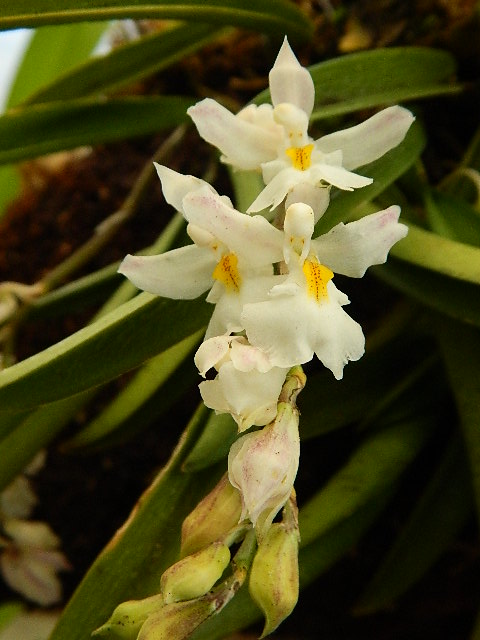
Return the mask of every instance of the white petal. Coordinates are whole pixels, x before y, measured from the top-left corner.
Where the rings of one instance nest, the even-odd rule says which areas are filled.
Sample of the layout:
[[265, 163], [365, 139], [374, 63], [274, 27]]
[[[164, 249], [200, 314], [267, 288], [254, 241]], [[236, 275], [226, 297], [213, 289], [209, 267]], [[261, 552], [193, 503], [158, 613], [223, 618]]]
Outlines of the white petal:
[[247, 211], [248, 213], [260, 211], [268, 207], [272, 209], [279, 205], [284, 200], [290, 189], [305, 179], [305, 172], [301, 172], [291, 168], [285, 168], [278, 173], [267, 185], [250, 206]]
[[324, 163], [312, 165], [310, 171], [312, 184], [317, 184], [322, 180], [340, 189], [350, 191], [356, 188], [361, 188], [367, 186], [373, 182], [372, 178], [365, 177], [354, 173], [345, 169], [345, 168]]
[[0, 494], [0, 517], [17, 518], [27, 518], [31, 513], [38, 500], [30, 485], [29, 481], [22, 475], [15, 478]]
[[36, 547], [40, 549], [54, 549], [59, 546], [60, 540], [46, 523], [34, 521], [28, 521], [17, 519], [8, 519], [3, 526], [5, 533], [13, 540], [15, 545], [19, 547]]
[[320, 261], [333, 271], [351, 277], [362, 277], [369, 266], [385, 263], [389, 251], [394, 244], [408, 234], [408, 227], [398, 222], [400, 207], [394, 205], [386, 209], [364, 217], [359, 220], [345, 225], [341, 223], [326, 234], [312, 240], [312, 246]]
[[361, 327], [340, 306], [331, 301], [331, 303], [318, 305], [317, 320], [317, 330], [314, 348], [317, 356], [324, 365], [331, 370], [336, 379], [341, 379], [343, 375], [343, 368], [350, 361], [356, 361], [364, 354], [365, 339]]
[[160, 296], [176, 299], [192, 299], [197, 297], [213, 286], [212, 274], [216, 264], [214, 254], [209, 249], [190, 245], [155, 256], [137, 256], [127, 255], [122, 262], [118, 271], [124, 275], [138, 288]]
[[260, 215], [252, 216], [241, 213], [225, 204], [221, 198], [206, 188], [186, 195], [184, 201], [185, 215], [189, 221], [210, 232], [248, 265], [254, 267], [273, 263], [282, 259], [283, 234]]
[[316, 318], [312, 310], [312, 305], [304, 292], [300, 291], [299, 295], [283, 295], [277, 296], [266, 302], [254, 303], [245, 305], [241, 317], [242, 323], [245, 328], [249, 342], [266, 352], [272, 364], [278, 367], [289, 367], [310, 361], [314, 354], [314, 337], [313, 324]]
[[229, 413], [230, 409], [229, 405], [223, 393], [223, 391], [217, 376], [214, 380], [207, 380], [200, 383], [199, 388], [202, 399], [206, 407], [214, 410], [218, 413]]
[[326, 153], [341, 149], [343, 153], [343, 166], [347, 169], [353, 169], [371, 162], [377, 159], [399, 144], [404, 138], [415, 118], [407, 109], [397, 106], [392, 106], [381, 111], [362, 123], [350, 128], [324, 136], [316, 141], [317, 148]]
[[244, 372], [255, 370], [261, 373], [265, 373], [271, 369], [272, 369], [272, 365], [265, 352], [251, 345], [243, 338], [232, 340], [230, 355], [233, 366], [238, 370]]
[[204, 378], [207, 371], [216, 366], [225, 356], [228, 353], [231, 340], [229, 336], [223, 335], [225, 336], [216, 336], [203, 342], [198, 349], [194, 357], [194, 362], [200, 373]]
[[163, 194], [167, 203], [183, 214], [183, 208], [182, 201], [186, 194], [208, 184], [204, 181], [191, 175], [184, 175], [177, 172], [157, 163], [153, 163], [161, 181]]
[[233, 363], [226, 363], [220, 367], [218, 378], [223, 394], [229, 406], [229, 410], [237, 421], [240, 431], [246, 430], [253, 425], [262, 426], [274, 419], [277, 411], [278, 398], [288, 369], [271, 368], [268, 372], [264, 373], [254, 370], [246, 372], [237, 370]]
[[289, 191], [286, 197], [285, 204], [285, 209], [288, 209], [292, 204], [301, 202], [309, 205], [312, 209], [314, 213], [314, 218], [315, 224], [321, 218], [327, 209], [330, 201], [330, 188], [323, 186], [315, 186], [305, 182], [297, 184]]
[[275, 106], [281, 103], [291, 103], [303, 110], [310, 118], [314, 103], [315, 91], [313, 81], [308, 70], [301, 66], [289, 45], [286, 36], [273, 66], [269, 74], [269, 81], [272, 104]]
[[272, 159], [276, 156], [276, 151], [279, 141], [279, 136], [270, 129], [254, 124], [234, 115], [214, 100], [206, 98], [187, 110], [188, 115], [192, 118], [200, 134], [206, 141], [215, 146], [222, 152], [224, 161], [238, 168], [248, 170], [258, 169], [262, 163]]

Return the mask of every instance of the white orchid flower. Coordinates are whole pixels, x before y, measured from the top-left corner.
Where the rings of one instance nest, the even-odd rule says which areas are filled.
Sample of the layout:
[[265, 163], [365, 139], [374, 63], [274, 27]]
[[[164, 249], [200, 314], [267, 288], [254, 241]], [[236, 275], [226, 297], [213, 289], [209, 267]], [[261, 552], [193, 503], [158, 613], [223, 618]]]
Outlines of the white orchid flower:
[[230, 413], [238, 425], [240, 431], [244, 431], [253, 425], [262, 426], [267, 424], [275, 418], [277, 411], [277, 403], [288, 368], [273, 367], [265, 353], [249, 344], [244, 336], [224, 336], [212, 337], [201, 344], [195, 356], [195, 363], [203, 377], [213, 367], [219, 372], [214, 380], [206, 380], [199, 385], [200, 392], [205, 405], [219, 413]]
[[118, 269], [139, 288], [154, 294], [175, 299], [193, 299], [210, 290], [207, 301], [217, 304], [205, 338], [241, 330], [238, 318], [244, 302], [262, 299], [265, 294], [265, 285], [261, 277], [270, 275], [273, 271], [272, 264], [282, 259], [282, 232], [271, 225], [261, 216], [249, 216], [234, 209], [228, 198], [219, 196], [210, 185], [192, 176], [185, 176], [157, 164], [158, 171], [166, 200], [183, 214], [188, 223], [187, 231], [194, 243], [156, 256], [135, 256], [127, 255]]
[[228, 474], [230, 483], [241, 492], [243, 509], [241, 519], [249, 518], [256, 528], [258, 537], [261, 538], [269, 528], [275, 516], [289, 499], [298, 468], [300, 451], [300, 442], [298, 428], [298, 412], [287, 403], [279, 403], [276, 419], [261, 430], [241, 436], [231, 447], [228, 459]]
[[187, 110], [203, 139], [221, 149], [223, 161], [243, 170], [261, 170], [266, 187], [249, 207], [248, 213], [257, 212], [269, 207], [274, 208], [287, 198], [286, 207], [296, 202], [309, 203], [316, 215], [316, 221], [325, 211], [329, 202], [329, 185], [348, 191], [366, 186], [372, 182], [371, 178], [356, 174], [352, 171], [377, 159], [399, 144], [404, 138], [414, 119], [410, 111], [398, 106], [390, 107], [376, 114], [362, 124], [324, 136], [315, 141], [308, 136], [309, 119], [314, 105], [315, 91], [311, 75], [298, 61], [285, 38], [269, 77], [272, 105], [249, 105], [235, 116], [215, 101], [207, 98]]
[[348, 297], [336, 288], [332, 281], [334, 272], [353, 277], [361, 277], [370, 265], [384, 263], [392, 245], [406, 235], [408, 229], [397, 221], [401, 210], [396, 205], [346, 225], [340, 223], [328, 233], [313, 240], [314, 216], [310, 207], [302, 202], [290, 205], [285, 218], [284, 258], [289, 270], [288, 276], [273, 276], [278, 283], [269, 291], [269, 300], [246, 304], [240, 317], [250, 343], [265, 351], [271, 363], [279, 367], [289, 367], [309, 361], [315, 354], [337, 379], [342, 379], [345, 363], [360, 359], [364, 351], [364, 337], [361, 327], [342, 308], [349, 303]]

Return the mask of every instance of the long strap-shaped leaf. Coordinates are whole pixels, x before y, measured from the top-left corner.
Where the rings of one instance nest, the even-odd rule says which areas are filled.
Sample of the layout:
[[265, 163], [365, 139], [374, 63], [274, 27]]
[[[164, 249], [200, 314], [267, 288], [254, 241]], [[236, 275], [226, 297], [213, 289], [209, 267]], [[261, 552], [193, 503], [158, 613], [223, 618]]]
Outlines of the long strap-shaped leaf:
[[12, 110], [0, 117], [0, 164], [12, 162], [82, 145], [91, 145], [154, 133], [179, 124], [187, 119], [186, 110], [195, 100], [181, 97], [168, 96], [154, 97], [131, 97], [106, 100], [100, 97], [55, 102], [24, 107]]
[[175, 19], [209, 22], [213, 24], [231, 25], [283, 35], [287, 33], [300, 38], [311, 37], [313, 30], [313, 26], [304, 14], [293, 3], [286, 0], [251, 0], [247, 3], [243, 0], [150, 0], [146, 2], [142, 0], [76, 0], [74, 4], [69, 0], [18, 0], [14, 3], [3, 3], [0, 7], [0, 28], [7, 29], [22, 27], [33, 27], [45, 24], [55, 24], [78, 21], [109, 20], [114, 18]]

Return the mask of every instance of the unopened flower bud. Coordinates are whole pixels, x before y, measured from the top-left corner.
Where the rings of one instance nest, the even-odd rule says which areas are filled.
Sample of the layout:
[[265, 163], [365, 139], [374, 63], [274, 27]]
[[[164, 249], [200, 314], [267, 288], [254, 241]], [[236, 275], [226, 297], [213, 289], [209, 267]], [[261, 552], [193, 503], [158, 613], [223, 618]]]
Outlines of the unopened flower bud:
[[230, 552], [228, 546], [217, 541], [191, 555], [184, 558], [167, 569], [163, 574], [161, 580], [161, 589], [166, 604], [186, 600], [194, 599], [207, 593], [219, 579], [230, 562]]
[[275, 421], [260, 430], [240, 438], [231, 446], [228, 462], [228, 470], [230, 482], [241, 491], [243, 506], [242, 519], [248, 517], [255, 526], [258, 539], [261, 539], [270, 526], [275, 516], [289, 498], [298, 467], [300, 450], [298, 427], [298, 411], [288, 403], [284, 402], [278, 404], [278, 412]]
[[182, 527], [181, 554], [183, 556], [190, 554], [221, 538], [239, 523], [242, 507], [239, 491], [231, 485], [225, 474], [216, 486], [195, 508], [184, 521]]
[[299, 540], [298, 529], [287, 526], [283, 523], [274, 523], [269, 529], [260, 543], [252, 565], [249, 586], [250, 594], [265, 616], [265, 626], [262, 634], [262, 638], [273, 632], [284, 619], [291, 613], [297, 602], [299, 587], [298, 556], [298, 548]]
[[141, 628], [149, 616], [160, 610], [164, 605], [163, 596], [159, 594], [140, 600], [133, 600], [124, 602], [118, 605], [107, 622], [98, 629], [94, 631], [92, 635], [104, 637], [109, 637], [117, 639], [136, 640], [136, 639]]

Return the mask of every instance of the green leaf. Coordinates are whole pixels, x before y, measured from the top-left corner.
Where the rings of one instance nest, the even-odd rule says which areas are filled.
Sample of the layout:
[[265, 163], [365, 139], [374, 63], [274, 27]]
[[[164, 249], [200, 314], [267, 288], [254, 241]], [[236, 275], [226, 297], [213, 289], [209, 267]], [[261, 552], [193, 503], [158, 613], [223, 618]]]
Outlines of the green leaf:
[[[455, 60], [448, 52], [422, 47], [392, 47], [344, 55], [309, 67], [315, 87], [315, 105], [311, 118], [312, 122], [365, 109], [438, 95], [447, 95], [459, 92], [463, 87], [452, 82], [456, 67]], [[255, 103], [270, 102], [270, 95], [267, 89], [255, 98]]]
[[474, 490], [477, 513], [477, 518], [480, 522], [480, 431], [478, 427], [478, 409], [480, 405], [480, 390], [479, 386], [480, 374], [480, 330], [476, 327], [472, 327], [442, 319], [438, 324], [438, 335], [449, 378], [456, 403], [467, 451]]
[[139, 500], [130, 517], [105, 548], [91, 567], [67, 606], [49, 640], [84, 640], [90, 637], [92, 631], [106, 621], [117, 604], [125, 600], [141, 598], [159, 591], [159, 580], [163, 571], [178, 559], [181, 522], [202, 496], [217, 481], [222, 472], [209, 470], [208, 474], [204, 475], [180, 473], [180, 468], [184, 459], [197, 437], [204, 418], [204, 412], [200, 411], [192, 419], [170, 461]]
[[332, 196], [329, 207], [325, 215], [318, 222], [315, 229], [315, 236], [327, 231], [341, 221], [345, 221], [351, 212], [363, 204], [371, 201], [403, 174], [419, 157], [425, 145], [425, 137], [422, 129], [417, 120], [411, 127], [402, 143], [374, 162], [358, 170], [360, 174], [373, 178], [373, 183], [366, 187], [349, 192], [337, 190]]
[[20, 602], [12, 601], [10, 602], [3, 602], [0, 606], [0, 630], [5, 627], [9, 624], [25, 609], [25, 605]]
[[238, 427], [229, 413], [217, 415], [211, 412], [199, 437], [197, 442], [190, 453], [185, 460], [182, 468], [187, 472], [198, 471], [208, 467], [227, 457], [230, 448], [238, 435]]
[[112, 312], [49, 348], [5, 370], [0, 373], [0, 412], [31, 408], [70, 396], [114, 378], [120, 374], [133, 368], [205, 326], [211, 313], [211, 306], [201, 300], [190, 302], [168, 300], [143, 293]]
[[312, 115], [313, 120], [321, 119], [368, 108], [438, 95], [446, 95], [459, 92], [463, 87], [452, 83], [456, 68], [455, 60], [448, 52], [422, 47], [393, 47], [350, 54], [318, 64], [310, 68], [316, 90], [315, 109]]
[[136, 136], [151, 134], [176, 125], [186, 120], [186, 109], [193, 103], [193, 99], [170, 96], [165, 97], [131, 97], [106, 100], [102, 98], [86, 98], [62, 102], [62, 101], [17, 108], [6, 113], [0, 117], [0, 164], [26, 159], [40, 155], [84, 145], [88, 145], [114, 141]]
[[300, 515], [300, 525], [302, 544], [307, 545], [315, 539], [333, 529], [384, 491], [386, 487], [396, 485], [400, 476], [422, 448], [432, 431], [431, 419], [417, 418], [388, 427], [372, 435], [360, 444], [345, 466], [339, 470], [325, 486], [303, 508]]
[[387, 264], [377, 267], [372, 267], [371, 271], [381, 279], [424, 305], [458, 320], [480, 326], [480, 290], [478, 286], [466, 281], [454, 279], [429, 270], [414, 266], [390, 257]]
[[425, 208], [429, 225], [433, 232], [451, 240], [480, 247], [480, 215], [471, 205], [457, 197], [437, 191], [432, 189], [427, 195], [425, 204]]
[[53, 82], [31, 95], [28, 104], [76, 98], [111, 90], [148, 76], [169, 66], [197, 49], [220, 34], [218, 27], [202, 24], [189, 23], [184, 25], [175, 26], [156, 33], [145, 36], [134, 42], [124, 44], [106, 55], [94, 58], [69, 73], [64, 73]]
[[390, 254], [394, 256], [417, 266], [446, 275], [452, 278], [476, 284], [480, 284], [480, 248], [449, 239], [418, 227], [412, 223], [408, 222], [409, 231], [407, 236], [392, 247]]
[[51, 82], [88, 58], [106, 28], [106, 24], [98, 23], [81, 23], [50, 27], [43, 27], [36, 30], [31, 39], [20, 64], [11, 89], [7, 105], [8, 108], [16, 106], [22, 102], [34, 92]]
[[450, 443], [426, 489], [416, 505], [410, 517], [354, 609], [359, 614], [370, 614], [389, 606], [422, 577], [447, 549], [455, 536], [466, 524], [473, 510], [473, 500], [469, 475], [465, 463], [465, 453], [459, 440]]
[[224, 25], [231, 25], [271, 33], [275, 35], [286, 33], [298, 39], [310, 38], [313, 32], [313, 24], [308, 20], [307, 16], [292, 3], [285, 0], [250, 0], [247, 5], [243, 0], [151, 0], [147, 2], [140, 0], [76, 0], [73, 7], [70, 0], [17, 0], [13, 5], [3, 3], [0, 7], [0, 29], [8, 29], [20, 27], [69, 22], [98, 20], [109, 20], [115, 18], [158, 19], [176, 19]]

